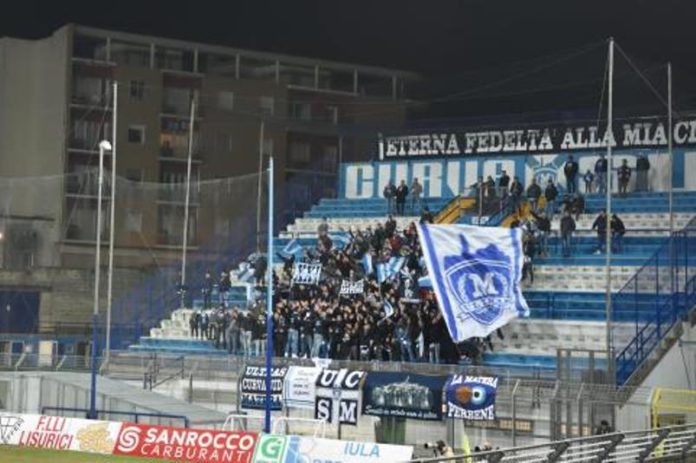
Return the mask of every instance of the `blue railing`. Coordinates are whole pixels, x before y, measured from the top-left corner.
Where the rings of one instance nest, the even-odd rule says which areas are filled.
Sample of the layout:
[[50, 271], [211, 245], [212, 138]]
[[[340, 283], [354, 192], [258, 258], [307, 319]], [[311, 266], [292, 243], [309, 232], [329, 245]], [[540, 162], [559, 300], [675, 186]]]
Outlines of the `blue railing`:
[[[696, 217], [683, 229], [673, 234], [612, 298], [613, 311], [625, 312], [633, 310], [635, 314], [635, 336], [624, 346], [616, 346], [615, 369], [617, 385], [623, 385], [654, 350], [678, 321], [685, 318], [696, 302], [696, 235]], [[646, 304], [643, 296], [647, 294], [654, 295], [652, 299], [653, 311], [651, 316], [645, 316]]]

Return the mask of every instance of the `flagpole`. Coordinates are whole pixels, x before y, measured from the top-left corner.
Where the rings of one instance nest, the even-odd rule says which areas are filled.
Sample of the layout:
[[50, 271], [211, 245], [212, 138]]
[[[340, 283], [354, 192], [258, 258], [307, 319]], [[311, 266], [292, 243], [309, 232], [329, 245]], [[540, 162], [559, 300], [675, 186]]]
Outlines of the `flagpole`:
[[[266, 315], [267, 327], [266, 358], [265, 399], [265, 424], [264, 429], [266, 433], [271, 433], [271, 414], [272, 398], [271, 394], [272, 380], [273, 340], [273, 252], [273, 226], [274, 204], [274, 193], [273, 189], [274, 179], [274, 174], [273, 157], [269, 155], [268, 180], [268, 233], [267, 256], [267, 288]], [[259, 185], [263, 179], [259, 178]]]
[[612, 143], [614, 139], [613, 134], [613, 83], [614, 61], [614, 39], [610, 38], [609, 42], [608, 57], [608, 97], [607, 120], [607, 133], [611, 136], [607, 139], [607, 167], [606, 210], [605, 245], [606, 249], [605, 274], [605, 300], [606, 322], [606, 340], [607, 364], [609, 380], [613, 383], [616, 379], [613, 377], [612, 328], [612, 306], [611, 283], [611, 246], [612, 242], [611, 231], [612, 189]]

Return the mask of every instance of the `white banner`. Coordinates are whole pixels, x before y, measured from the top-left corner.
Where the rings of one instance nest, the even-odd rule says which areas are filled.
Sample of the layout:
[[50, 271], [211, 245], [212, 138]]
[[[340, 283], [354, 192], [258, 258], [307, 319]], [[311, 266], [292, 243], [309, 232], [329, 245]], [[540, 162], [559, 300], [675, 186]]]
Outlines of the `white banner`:
[[349, 280], [342, 280], [340, 291], [339, 295], [358, 295], [364, 293], [364, 280], [360, 280], [353, 282]]
[[0, 445], [11, 445], [46, 449], [67, 450], [104, 454], [111, 454], [123, 423], [40, 415], [0, 413]]
[[412, 460], [413, 447], [406, 446], [370, 443], [306, 437], [289, 437], [284, 463], [315, 462], [351, 463], [377, 462], [382, 463], [403, 462]]
[[283, 391], [284, 405], [288, 407], [297, 408], [314, 409], [316, 393], [316, 384], [317, 378], [322, 371], [322, 367], [303, 367], [291, 366], [285, 378]]
[[292, 281], [293, 284], [311, 285], [317, 285], [321, 276], [322, 264], [317, 264], [295, 263], [293, 268]]

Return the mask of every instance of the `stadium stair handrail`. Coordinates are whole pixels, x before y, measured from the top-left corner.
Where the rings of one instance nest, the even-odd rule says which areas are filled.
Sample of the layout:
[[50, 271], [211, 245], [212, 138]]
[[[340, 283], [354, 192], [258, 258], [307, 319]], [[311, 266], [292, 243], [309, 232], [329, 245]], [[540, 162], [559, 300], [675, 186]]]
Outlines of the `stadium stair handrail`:
[[[674, 327], [678, 320], [685, 318], [696, 305], [696, 275], [684, 282], [683, 298], [680, 302], [680, 292], [678, 288], [674, 288], [668, 299], [660, 305], [654, 316], [646, 321], [636, 334], [615, 357], [615, 374], [616, 384], [620, 386], [628, 383], [639, 369], [644, 366], [644, 362], [649, 359], [653, 351]], [[633, 275], [618, 292], [612, 294], [613, 305], [619, 294], [632, 292], [632, 287], [638, 289], [637, 280], [648, 267], [660, 268], [659, 256], [666, 251], [670, 253], [670, 246], [674, 255], [675, 238], [683, 239], [686, 245], [690, 231], [696, 231], [696, 216], [684, 228], [672, 234], [669, 238]], [[673, 278], [677, 264], [674, 259], [670, 259], [670, 274]], [[656, 281], [656, 295], [659, 295], [658, 283]], [[685, 258], [689, 259], [687, 251]]]

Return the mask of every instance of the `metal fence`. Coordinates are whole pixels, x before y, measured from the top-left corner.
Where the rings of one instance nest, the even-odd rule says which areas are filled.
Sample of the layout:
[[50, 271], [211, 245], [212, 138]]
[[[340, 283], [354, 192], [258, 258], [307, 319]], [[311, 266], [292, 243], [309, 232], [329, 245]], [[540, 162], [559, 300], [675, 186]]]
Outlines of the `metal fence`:
[[474, 463], [478, 462], [495, 463], [503, 462], [508, 463], [518, 462], [533, 463], [539, 462], [552, 463], [611, 462], [682, 461], [693, 461], [696, 453], [696, 425], [686, 425], [658, 429], [611, 433], [589, 437], [556, 441], [550, 443], [513, 448], [489, 450], [480, 452], [467, 452], [454, 456], [439, 456], [420, 458], [412, 461], [416, 463], [428, 463], [445, 462]]
[[[690, 221], [682, 230], [674, 233], [628, 281], [621, 290], [612, 296], [613, 311], [635, 314], [634, 320], [628, 322], [635, 324], [635, 336], [624, 345], [614, 345], [616, 356], [615, 363], [616, 381], [619, 385], [627, 383], [631, 377], [639, 368], [644, 367], [650, 356], [659, 348], [660, 344], [687, 314], [696, 303], [696, 218]], [[646, 293], [653, 297], [645, 298]], [[614, 338], [619, 338], [614, 331]]]

